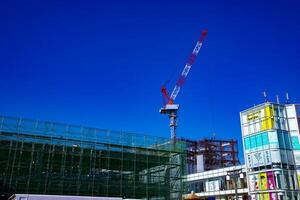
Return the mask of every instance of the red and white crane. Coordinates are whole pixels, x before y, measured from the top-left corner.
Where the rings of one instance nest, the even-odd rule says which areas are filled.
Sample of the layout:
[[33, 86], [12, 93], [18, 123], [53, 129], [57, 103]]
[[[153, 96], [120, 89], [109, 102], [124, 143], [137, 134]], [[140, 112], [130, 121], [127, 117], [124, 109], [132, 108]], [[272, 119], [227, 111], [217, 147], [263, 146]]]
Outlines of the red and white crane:
[[195, 62], [197, 56], [202, 46], [204, 40], [207, 34], [207, 30], [203, 30], [199, 38], [190, 56], [189, 57], [187, 62], [178, 80], [177, 81], [175, 86], [170, 96], [169, 96], [165, 85], [162, 86], [161, 91], [163, 95], [164, 99], [164, 107], [160, 109], [160, 113], [163, 114], [168, 114], [168, 115], [170, 119], [170, 124], [171, 138], [174, 143], [176, 141], [176, 137], [177, 117], [177, 112], [179, 108], [179, 104], [174, 104], [174, 102], [180, 90], [183, 85], [192, 66]]

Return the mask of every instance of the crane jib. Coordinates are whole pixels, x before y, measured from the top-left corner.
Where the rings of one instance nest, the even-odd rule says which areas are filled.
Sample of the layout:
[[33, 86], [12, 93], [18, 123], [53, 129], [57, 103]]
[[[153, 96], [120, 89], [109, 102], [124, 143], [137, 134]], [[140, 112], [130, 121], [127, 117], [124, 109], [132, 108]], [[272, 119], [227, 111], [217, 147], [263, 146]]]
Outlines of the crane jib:
[[173, 91], [171, 95], [171, 99], [174, 101], [180, 90], [180, 86], [176, 85], [173, 90]]
[[190, 56], [189, 57], [187, 62], [178, 80], [177, 81], [175, 86], [171, 94], [170, 98], [174, 101], [176, 98], [181, 88], [184, 83], [189, 72], [192, 66], [195, 62], [197, 56], [202, 46], [203, 41], [205, 37], [207, 34], [207, 30], [204, 30], [201, 35], [194, 48]]
[[193, 51], [193, 53], [197, 55], [199, 52], [201, 48], [202, 44], [203, 43], [198, 41]]

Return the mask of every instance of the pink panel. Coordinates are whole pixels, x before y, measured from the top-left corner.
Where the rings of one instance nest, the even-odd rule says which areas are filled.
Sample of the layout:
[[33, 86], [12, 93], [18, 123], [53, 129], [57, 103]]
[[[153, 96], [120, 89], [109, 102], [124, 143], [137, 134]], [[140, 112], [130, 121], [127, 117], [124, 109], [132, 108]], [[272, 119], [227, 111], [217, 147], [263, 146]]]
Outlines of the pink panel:
[[275, 178], [273, 174], [273, 172], [267, 172], [267, 182], [268, 190], [274, 190], [275, 188]]

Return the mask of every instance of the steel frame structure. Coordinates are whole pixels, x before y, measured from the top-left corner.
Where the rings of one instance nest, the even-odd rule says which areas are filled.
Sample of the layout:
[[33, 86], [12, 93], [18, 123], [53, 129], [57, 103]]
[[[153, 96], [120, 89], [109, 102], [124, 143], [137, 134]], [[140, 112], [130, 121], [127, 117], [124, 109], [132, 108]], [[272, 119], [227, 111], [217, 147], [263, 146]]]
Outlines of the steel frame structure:
[[203, 163], [204, 171], [218, 169], [226, 167], [235, 166], [240, 164], [238, 157], [237, 142], [236, 140], [223, 140], [211, 139], [191, 140], [182, 138], [177, 141], [185, 141], [187, 144], [187, 162], [188, 174], [197, 172], [196, 166], [197, 166], [197, 155], [203, 155]]

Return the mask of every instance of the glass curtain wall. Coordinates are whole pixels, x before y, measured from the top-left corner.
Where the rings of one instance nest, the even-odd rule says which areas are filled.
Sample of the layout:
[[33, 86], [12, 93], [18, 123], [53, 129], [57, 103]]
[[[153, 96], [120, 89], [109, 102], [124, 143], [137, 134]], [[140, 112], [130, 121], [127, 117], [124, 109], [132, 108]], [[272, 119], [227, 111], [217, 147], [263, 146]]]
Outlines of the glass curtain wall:
[[16, 193], [95, 196], [116, 197], [143, 199], [180, 199], [184, 188], [182, 179], [185, 172], [185, 143], [181, 141], [174, 144], [168, 139], [130, 133], [104, 130], [36, 120], [0, 116], [0, 194], [6, 196]]

